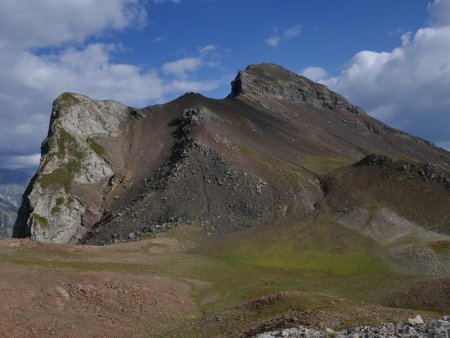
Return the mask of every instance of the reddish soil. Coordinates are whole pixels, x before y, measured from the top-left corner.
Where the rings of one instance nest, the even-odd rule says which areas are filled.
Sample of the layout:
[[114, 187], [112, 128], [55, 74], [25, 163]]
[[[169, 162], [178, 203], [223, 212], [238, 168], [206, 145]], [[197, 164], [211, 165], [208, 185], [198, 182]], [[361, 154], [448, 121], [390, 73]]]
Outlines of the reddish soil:
[[99, 337], [152, 336], [174, 325], [178, 321], [188, 318], [195, 313], [193, 300], [191, 299], [189, 285], [159, 276], [140, 276], [129, 274], [105, 272], [85, 272], [79, 273], [69, 270], [57, 270], [35, 267], [1, 264], [0, 295], [0, 337], [43, 337], [47, 336], [70, 337], [82, 336]]

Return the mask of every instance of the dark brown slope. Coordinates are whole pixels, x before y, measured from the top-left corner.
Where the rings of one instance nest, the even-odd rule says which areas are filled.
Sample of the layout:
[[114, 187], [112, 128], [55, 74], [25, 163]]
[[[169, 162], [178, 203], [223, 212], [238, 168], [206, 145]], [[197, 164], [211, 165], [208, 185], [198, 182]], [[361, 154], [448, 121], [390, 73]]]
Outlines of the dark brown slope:
[[[450, 174], [434, 165], [393, 159], [385, 156], [372, 154], [354, 165], [335, 170], [323, 179], [324, 190], [326, 191], [326, 203], [332, 208], [331, 212], [339, 218], [346, 218], [346, 215], [356, 215], [364, 209], [368, 210], [368, 221], [373, 217], [377, 210], [388, 209], [410, 221], [434, 231], [450, 235]], [[359, 219], [360, 224], [366, 222]]]
[[[69, 191], [87, 210], [82, 219], [82, 227], [91, 229], [82, 242], [101, 244], [132, 239], [144, 234], [156, 233], [186, 223], [194, 223], [210, 234], [219, 234], [264, 224], [276, 224], [290, 220], [300, 220], [314, 213], [317, 205], [324, 197], [320, 177], [337, 168], [348, 166], [374, 152], [414, 162], [432, 163], [444, 169], [450, 169], [450, 154], [428, 142], [387, 126], [371, 117], [339, 95], [320, 85], [273, 64], [250, 65], [247, 70], [239, 72], [228, 98], [221, 100], [210, 99], [197, 94], [187, 94], [167, 104], [138, 109], [129, 108], [127, 117], [121, 121], [119, 137], [97, 137], [96, 141], [105, 149], [100, 156], [114, 168], [114, 176], [95, 185], [73, 183]], [[28, 210], [15, 229], [25, 227], [32, 212]], [[446, 205], [439, 205], [440, 210], [444, 210]], [[96, 212], [91, 212], [94, 203]]]

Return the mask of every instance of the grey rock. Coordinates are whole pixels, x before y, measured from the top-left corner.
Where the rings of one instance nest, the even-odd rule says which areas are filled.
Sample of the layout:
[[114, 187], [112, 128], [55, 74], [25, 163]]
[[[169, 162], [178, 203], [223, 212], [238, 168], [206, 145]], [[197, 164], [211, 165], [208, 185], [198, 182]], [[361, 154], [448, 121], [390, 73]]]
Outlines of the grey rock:
[[64, 93], [54, 101], [48, 137], [43, 141], [41, 160], [37, 174], [27, 188], [14, 228], [14, 237], [24, 237], [29, 236], [37, 240], [45, 242], [67, 243], [76, 240], [87, 231], [82, 224], [82, 218], [89, 206], [76, 194], [72, 192], [71, 187], [75, 184], [96, 184], [109, 179], [114, 175], [114, 169], [92, 146], [92, 139], [117, 136], [121, 120], [126, 117], [127, 108], [116, 101], [96, 101], [80, 94]]
[[419, 315], [405, 323], [384, 323], [374, 327], [365, 326], [346, 329], [338, 332], [328, 328], [321, 331], [301, 327], [278, 330], [262, 333], [254, 337], [261, 338], [288, 337], [296, 337], [323, 338], [332, 336], [340, 338], [359, 338], [408, 337], [426, 338], [431, 337], [437, 337], [450, 338], [450, 316], [445, 316], [443, 320], [429, 321], [423, 321]]
[[262, 97], [284, 100], [299, 103], [308, 103], [320, 109], [326, 109], [338, 111], [348, 111], [357, 114], [365, 114], [362, 109], [352, 104], [342, 96], [331, 91], [324, 85], [316, 83], [306, 78], [293, 73], [280, 66], [273, 64], [260, 64], [258, 65], [249, 65], [245, 71], [240, 71], [235, 79], [232, 83], [232, 91], [229, 97], [234, 97], [243, 96], [255, 100]]

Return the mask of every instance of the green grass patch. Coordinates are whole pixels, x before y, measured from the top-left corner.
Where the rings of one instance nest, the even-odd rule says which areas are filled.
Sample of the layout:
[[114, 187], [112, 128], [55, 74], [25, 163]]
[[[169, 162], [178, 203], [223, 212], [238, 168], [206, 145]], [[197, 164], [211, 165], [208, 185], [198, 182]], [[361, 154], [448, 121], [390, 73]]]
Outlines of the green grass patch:
[[97, 155], [102, 156], [105, 154], [105, 149], [101, 145], [90, 139], [89, 138], [88, 143], [90, 147]]
[[60, 206], [64, 204], [65, 200], [65, 199], [64, 197], [60, 197], [56, 199], [56, 206]]
[[244, 264], [254, 265], [259, 267], [284, 269], [301, 271], [306, 274], [319, 274], [325, 276], [368, 276], [384, 272], [387, 268], [380, 261], [362, 253], [333, 253], [316, 250], [293, 253], [284, 253], [277, 250], [270, 249], [262, 251], [254, 252], [250, 250], [244, 250], [227, 252], [223, 252], [219, 255], [224, 259], [230, 261], [235, 261]]
[[43, 188], [48, 188], [48, 187], [61, 185], [64, 187], [65, 191], [69, 191], [71, 187], [75, 174], [74, 172], [65, 167], [59, 168], [48, 174], [42, 174], [39, 180], [40, 183]]
[[53, 208], [52, 206], [51, 213], [54, 214], [61, 212], [61, 208], [57, 206], [54, 206]]
[[49, 226], [49, 222], [47, 218], [36, 213], [33, 213], [32, 216], [34, 221], [38, 224], [43, 228], [48, 228]]
[[351, 160], [339, 158], [326, 158], [310, 155], [303, 155], [298, 159], [298, 164], [302, 166], [308, 170], [313, 172], [319, 175], [324, 175], [334, 170], [351, 164], [352, 162]]
[[73, 94], [74, 93], [66, 92], [60, 95], [59, 102], [62, 107], [66, 108], [80, 103], [80, 100], [76, 98]]
[[60, 127], [59, 129], [59, 133], [57, 136], [57, 142], [58, 150], [57, 154], [59, 158], [63, 158], [67, 155], [75, 161], [79, 162], [85, 158], [86, 154], [80, 146], [75, 138], [68, 132], [64, 129]]
[[[80, 146], [74, 137], [64, 129], [60, 127], [56, 136], [57, 149], [56, 156], [61, 159], [68, 158], [68, 162], [52, 172], [48, 174], [44, 174], [38, 179], [44, 189], [48, 187], [62, 185], [66, 192], [70, 190], [75, 175], [81, 171], [83, 158], [84, 159], [87, 154]], [[61, 205], [57, 205], [58, 208]]]

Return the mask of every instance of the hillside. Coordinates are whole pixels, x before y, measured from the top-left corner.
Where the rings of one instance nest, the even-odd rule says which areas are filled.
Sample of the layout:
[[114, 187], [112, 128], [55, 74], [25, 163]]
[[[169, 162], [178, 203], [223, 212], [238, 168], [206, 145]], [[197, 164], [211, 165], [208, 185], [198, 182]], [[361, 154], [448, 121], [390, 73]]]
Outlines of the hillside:
[[249, 337], [268, 331], [297, 326], [323, 330], [327, 327], [338, 330], [360, 325], [376, 325], [389, 321], [403, 322], [419, 314], [425, 319], [441, 318], [450, 312], [450, 154], [428, 142], [385, 125], [327, 88], [272, 64], [252, 65], [235, 78], [230, 95], [221, 101], [190, 93], [168, 103], [137, 109], [112, 101], [100, 101], [69, 92], [55, 99], [48, 136], [43, 143], [41, 165], [26, 191], [14, 229], [14, 237], [29, 238], [0, 240], [0, 270], [3, 276], [0, 291], [0, 335], [16, 336], [83, 335], [100, 336]]

